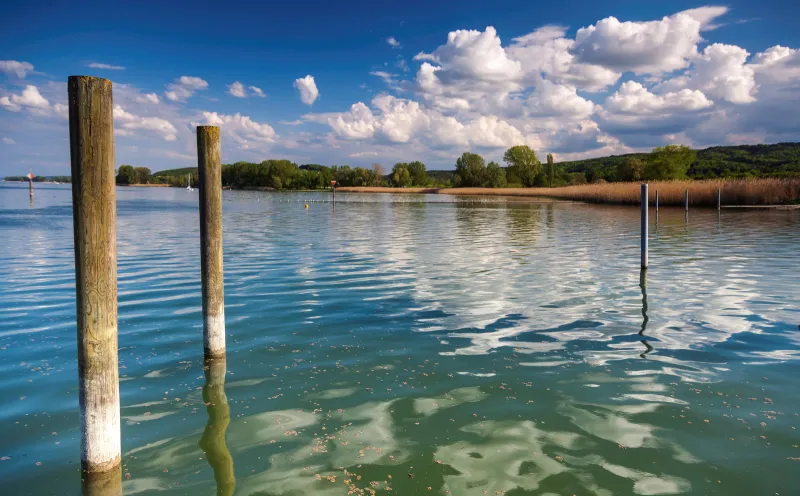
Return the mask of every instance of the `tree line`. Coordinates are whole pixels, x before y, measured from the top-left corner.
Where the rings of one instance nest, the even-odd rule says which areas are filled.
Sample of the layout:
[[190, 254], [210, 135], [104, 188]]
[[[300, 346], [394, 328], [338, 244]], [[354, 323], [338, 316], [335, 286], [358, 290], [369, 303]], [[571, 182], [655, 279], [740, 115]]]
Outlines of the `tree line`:
[[[543, 164], [534, 150], [524, 145], [514, 146], [505, 151], [502, 165], [492, 161], [487, 164], [482, 156], [467, 151], [455, 160], [455, 170], [447, 171], [439, 170], [429, 171], [422, 161], [396, 163], [388, 172], [378, 163], [368, 168], [343, 165], [296, 164], [288, 160], [266, 160], [259, 163], [243, 162], [222, 165], [222, 185], [237, 188], [253, 187], [282, 189], [329, 189], [332, 179], [342, 186], [438, 187], [555, 187], [588, 183], [651, 180], [730, 178], [781, 177], [800, 177], [800, 143], [781, 143], [773, 145], [754, 145], [715, 147], [697, 151], [677, 144], [659, 147], [650, 152], [555, 163], [550, 153]], [[197, 185], [197, 167], [169, 170], [152, 173], [149, 168], [122, 164], [117, 171], [117, 184], [167, 184], [176, 186]], [[36, 177], [35, 182], [51, 181], [70, 182], [69, 176]], [[6, 176], [6, 181], [27, 181], [26, 176]]]

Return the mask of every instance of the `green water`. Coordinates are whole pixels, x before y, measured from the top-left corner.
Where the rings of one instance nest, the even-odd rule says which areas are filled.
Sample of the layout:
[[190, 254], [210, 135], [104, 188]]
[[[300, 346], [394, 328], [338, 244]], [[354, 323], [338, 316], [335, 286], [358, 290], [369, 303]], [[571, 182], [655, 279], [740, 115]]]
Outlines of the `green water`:
[[[441, 494], [458, 495], [797, 494], [800, 486], [800, 327], [800, 214], [792, 211], [703, 211], [662, 210], [651, 228], [649, 272], [639, 277], [639, 209], [596, 205], [513, 203], [436, 196], [338, 195], [335, 211], [325, 194], [224, 192], [225, 276], [228, 358], [203, 371], [197, 195], [181, 189], [118, 189], [119, 343], [124, 495], [254, 495]], [[3, 495], [80, 494], [78, 410], [71, 199], [69, 186], [39, 185], [32, 206], [25, 185], [0, 184], [0, 394], [0, 477]]]

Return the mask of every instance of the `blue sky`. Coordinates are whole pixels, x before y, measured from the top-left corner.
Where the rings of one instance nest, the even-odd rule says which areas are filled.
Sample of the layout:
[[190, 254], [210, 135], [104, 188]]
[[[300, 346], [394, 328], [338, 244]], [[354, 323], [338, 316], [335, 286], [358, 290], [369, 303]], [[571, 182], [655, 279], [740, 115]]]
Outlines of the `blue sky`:
[[223, 162], [286, 157], [299, 163], [368, 165], [421, 159], [429, 168], [452, 169], [459, 154], [471, 150], [498, 161], [507, 146], [529, 144], [541, 155], [551, 152], [562, 160], [638, 151], [673, 142], [696, 146], [800, 140], [800, 37], [792, 25], [800, 10], [793, 2], [731, 2], [723, 5], [688, 2], [480, 2], [470, 0], [457, 2], [368, 2], [236, 3], [168, 2], [84, 3], [77, 9], [67, 2], [18, 3], [4, 7], [4, 28], [0, 34], [0, 176], [33, 172], [42, 175], [69, 174], [66, 85], [68, 75], [85, 74], [110, 78], [114, 83], [117, 162], [159, 169], [195, 165], [193, 125], [218, 123], [223, 129]]

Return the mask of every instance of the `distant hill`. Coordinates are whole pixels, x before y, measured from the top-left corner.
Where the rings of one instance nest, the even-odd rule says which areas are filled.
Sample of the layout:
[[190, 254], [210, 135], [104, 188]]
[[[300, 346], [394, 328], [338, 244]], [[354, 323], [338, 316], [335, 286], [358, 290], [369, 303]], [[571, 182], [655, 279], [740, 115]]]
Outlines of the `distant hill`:
[[[780, 143], [768, 145], [751, 145], [711, 147], [697, 151], [697, 161], [689, 168], [688, 175], [695, 179], [722, 177], [732, 178], [755, 177], [775, 177], [800, 176], [800, 143]], [[589, 180], [602, 178], [608, 181], [616, 181], [616, 166], [631, 157], [646, 159], [649, 153], [636, 153], [622, 155], [601, 157], [583, 160], [562, 162], [555, 164], [559, 170], [571, 173], [583, 172]], [[454, 175], [454, 170], [428, 170], [427, 175], [439, 183], [452, 182]], [[155, 172], [154, 176], [177, 176], [197, 174], [196, 166]], [[314, 164], [300, 166], [301, 169], [317, 170], [325, 167]]]
[[[688, 170], [689, 177], [696, 179], [723, 177], [727, 178], [800, 176], [800, 143], [781, 143], [769, 145], [748, 145], [711, 147], [697, 151], [697, 160]], [[645, 153], [638, 153], [556, 163], [557, 167], [570, 173], [583, 172], [590, 180], [600, 178], [610, 181], [616, 180], [616, 166], [629, 158], [637, 158], [645, 160], [649, 154]]]

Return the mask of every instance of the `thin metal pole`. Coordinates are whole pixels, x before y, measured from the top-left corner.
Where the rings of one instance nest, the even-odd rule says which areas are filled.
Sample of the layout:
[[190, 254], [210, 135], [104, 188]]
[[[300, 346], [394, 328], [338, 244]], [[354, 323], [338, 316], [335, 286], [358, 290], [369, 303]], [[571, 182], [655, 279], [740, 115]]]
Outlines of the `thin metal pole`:
[[721, 207], [721, 188], [718, 188], [717, 191], [717, 210], [720, 211]]
[[659, 213], [659, 192], [660, 191], [656, 190], [655, 203], [656, 223], [658, 223]]
[[688, 214], [689, 206], [689, 193], [687, 188], [685, 191], [684, 200], [685, 206], [685, 210]]
[[200, 213], [201, 261], [204, 353], [207, 358], [218, 358], [226, 355], [225, 330], [223, 259], [222, 196], [220, 150], [220, 128], [216, 126], [197, 126], [198, 178]]
[[68, 99], [73, 209], [74, 248], [75, 256], [80, 423], [81, 427], [81, 467], [85, 474], [118, 473], [121, 459], [120, 410], [118, 366], [116, 213], [112, 82], [106, 79], [72, 75], [68, 80]]
[[649, 200], [648, 195], [648, 184], [641, 184], [641, 269], [647, 269], [648, 265], [648, 225], [649, 221], [648, 214], [648, 204]]

